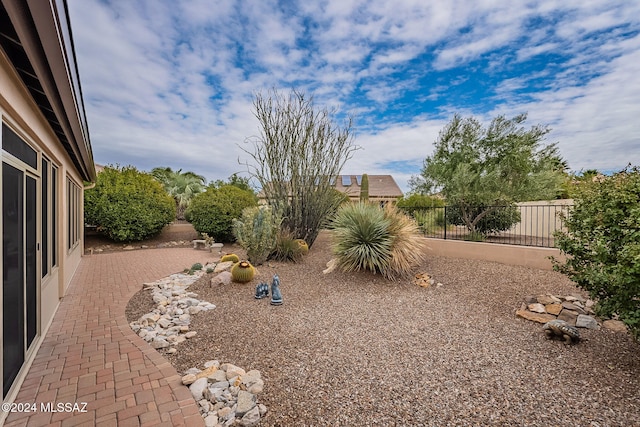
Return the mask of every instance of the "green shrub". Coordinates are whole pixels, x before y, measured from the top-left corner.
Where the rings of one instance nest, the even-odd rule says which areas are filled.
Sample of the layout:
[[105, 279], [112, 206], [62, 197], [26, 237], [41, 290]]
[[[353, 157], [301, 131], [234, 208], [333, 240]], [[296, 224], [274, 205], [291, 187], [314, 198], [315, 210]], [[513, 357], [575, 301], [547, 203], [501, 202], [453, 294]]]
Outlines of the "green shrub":
[[338, 261], [338, 265], [345, 271], [358, 271], [362, 269], [378, 272], [391, 280], [407, 275], [414, 264], [423, 258], [423, 241], [413, 220], [401, 213], [394, 207], [390, 205], [383, 209], [375, 205], [364, 203], [355, 203], [342, 206], [336, 216], [334, 223], [334, 242], [333, 249]]
[[408, 208], [412, 209], [419, 208], [429, 208], [444, 207], [446, 203], [442, 199], [434, 196], [430, 196], [421, 194], [412, 194], [407, 197], [402, 197], [397, 200], [396, 206], [401, 209]]
[[486, 236], [483, 234], [479, 232], [472, 232], [463, 236], [463, 240], [467, 241], [476, 242], [482, 242], [486, 240]]
[[[504, 206], [490, 207], [482, 205], [466, 208], [467, 218], [476, 218], [484, 211], [489, 210], [489, 213], [484, 216], [469, 230], [472, 235], [479, 233], [485, 236], [498, 233], [509, 229], [521, 220], [520, 210], [515, 204], [507, 204]], [[468, 229], [470, 227], [464, 219], [463, 209], [457, 206], [448, 206], [446, 209], [446, 218], [447, 224], [458, 225], [466, 225]]]
[[131, 166], [121, 168], [108, 166], [98, 175], [95, 187], [85, 192], [85, 222], [97, 226], [100, 231], [115, 241], [137, 241], [145, 239], [160, 232], [163, 227], [175, 219], [175, 201], [151, 175], [140, 172], [135, 168]]
[[270, 208], [264, 207], [251, 207], [243, 209], [241, 219], [233, 219], [233, 233], [238, 243], [246, 250], [247, 254], [248, 260], [255, 265], [259, 265], [265, 262], [276, 246], [276, 238], [281, 222], [281, 217]]
[[[280, 230], [277, 235], [275, 249], [270, 258], [285, 262], [288, 261], [298, 262], [303, 256], [303, 247], [298, 240], [301, 239], [295, 239], [294, 235], [286, 230]], [[308, 245], [307, 250], [308, 252]]]
[[427, 208], [415, 210], [411, 214], [419, 228], [424, 234], [431, 234], [438, 231], [444, 227], [444, 208]]
[[233, 241], [232, 224], [233, 219], [239, 219], [244, 208], [258, 205], [254, 195], [251, 191], [243, 190], [235, 186], [229, 185], [223, 185], [222, 187], [216, 188], [209, 187], [205, 192], [199, 194], [192, 200], [187, 212], [186, 216], [191, 222], [196, 230], [201, 233], [205, 233], [220, 242], [228, 242]]
[[554, 258], [554, 268], [564, 273], [580, 287], [588, 291], [597, 304], [597, 312], [602, 315], [611, 316], [615, 313], [630, 327], [636, 337], [640, 337], [640, 169], [633, 167], [624, 170], [599, 182], [584, 183], [576, 188], [573, 207], [568, 215], [564, 215], [566, 231], [556, 233], [556, 245], [567, 257], [566, 263], [561, 263]]

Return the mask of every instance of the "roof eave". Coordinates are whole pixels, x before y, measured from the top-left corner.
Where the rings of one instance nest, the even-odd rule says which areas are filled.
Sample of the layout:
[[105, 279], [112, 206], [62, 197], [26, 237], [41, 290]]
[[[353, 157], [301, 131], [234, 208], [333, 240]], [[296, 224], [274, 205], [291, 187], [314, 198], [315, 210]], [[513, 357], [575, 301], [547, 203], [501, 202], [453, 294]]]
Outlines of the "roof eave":
[[[96, 174], [77, 68], [74, 49], [68, 17], [66, 0], [60, 0], [56, 2], [43, 2], [39, 0], [1, 0], [8, 14], [28, 58], [42, 87], [64, 135], [61, 141], [76, 167], [83, 180], [93, 182], [96, 178]], [[55, 130], [55, 125], [51, 120], [47, 119]], [[62, 10], [53, 5], [62, 4]]]

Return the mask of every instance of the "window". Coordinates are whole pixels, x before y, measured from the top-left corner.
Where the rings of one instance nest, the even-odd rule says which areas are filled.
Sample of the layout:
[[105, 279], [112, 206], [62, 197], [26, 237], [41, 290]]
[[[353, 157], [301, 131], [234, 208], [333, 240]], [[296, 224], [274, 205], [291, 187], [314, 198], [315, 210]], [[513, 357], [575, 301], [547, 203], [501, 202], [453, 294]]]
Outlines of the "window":
[[42, 220], [41, 231], [41, 253], [42, 277], [44, 277], [48, 274], [50, 265], [49, 258], [49, 244], [51, 243], [49, 237], [50, 208], [49, 203], [50, 199], [49, 194], [49, 172], [51, 164], [47, 158], [43, 156], [42, 159], [41, 184], [41, 216]]
[[12, 130], [4, 123], [2, 125], [2, 149], [9, 153], [33, 168], [37, 170], [37, 152], [25, 142]]
[[58, 198], [58, 184], [57, 186], [58, 168], [52, 164], [51, 173], [51, 235], [51, 263], [52, 267], [58, 266], [58, 226], [57, 222], [58, 218], [58, 206], [57, 202]]
[[80, 240], [81, 221], [82, 219], [80, 213], [81, 190], [79, 186], [69, 178], [67, 178], [67, 205], [68, 227], [68, 244], [67, 248], [70, 250], [77, 246]]
[[41, 188], [41, 196], [42, 200], [41, 207], [41, 216], [42, 220], [41, 233], [41, 240], [42, 248], [41, 252], [42, 270], [42, 278], [46, 277], [53, 267], [57, 265], [57, 167], [47, 158], [42, 155]]

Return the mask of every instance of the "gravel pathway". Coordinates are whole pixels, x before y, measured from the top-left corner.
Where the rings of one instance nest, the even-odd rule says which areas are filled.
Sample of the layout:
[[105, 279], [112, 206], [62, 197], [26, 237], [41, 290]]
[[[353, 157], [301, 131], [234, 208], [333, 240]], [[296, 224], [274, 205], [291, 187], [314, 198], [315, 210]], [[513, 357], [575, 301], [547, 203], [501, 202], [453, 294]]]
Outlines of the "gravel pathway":
[[[260, 400], [270, 409], [261, 426], [471, 426], [486, 425], [541, 426], [640, 426], [640, 345], [628, 335], [604, 330], [581, 330], [584, 340], [573, 347], [545, 339], [540, 325], [517, 318], [514, 313], [526, 296], [546, 293], [571, 294], [579, 291], [560, 273], [468, 260], [431, 257], [415, 272], [426, 272], [445, 286], [422, 288], [405, 281], [392, 283], [370, 273], [347, 274], [337, 271], [326, 275], [322, 272], [331, 256], [329, 234], [323, 232], [301, 264], [273, 263], [259, 267], [258, 278], [249, 283], [210, 287], [207, 277], [189, 288], [202, 299], [216, 304], [217, 309], [194, 316], [191, 327], [198, 335], [177, 347], [178, 353], [166, 356], [180, 373], [213, 358], [260, 371], [266, 384]], [[284, 306], [270, 306], [268, 299], [254, 300], [254, 289], [259, 279], [270, 280], [274, 273], [280, 275]], [[140, 316], [150, 304], [149, 295], [139, 292], [131, 301], [126, 311], [130, 321]]]

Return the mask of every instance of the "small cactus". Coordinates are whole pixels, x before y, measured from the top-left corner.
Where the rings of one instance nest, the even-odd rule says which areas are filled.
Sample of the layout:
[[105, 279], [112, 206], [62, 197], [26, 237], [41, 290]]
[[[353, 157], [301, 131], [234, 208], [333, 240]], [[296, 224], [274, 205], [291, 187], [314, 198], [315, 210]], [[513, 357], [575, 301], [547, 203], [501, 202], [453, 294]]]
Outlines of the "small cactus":
[[309, 251], [309, 249], [308, 245], [305, 240], [301, 239], [295, 239], [295, 241], [300, 247], [300, 253], [303, 255], [307, 255]]
[[191, 268], [192, 271], [197, 271], [202, 270], [203, 267], [201, 263], [194, 263]]
[[248, 282], [252, 280], [255, 274], [255, 269], [250, 263], [246, 261], [235, 263], [231, 269], [232, 280], [236, 282], [244, 283]]
[[233, 254], [227, 253], [227, 254], [223, 256], [220, 260], [220, 262], [225, 262], [230, 261], [234, 263], [236, 263], [240, 262], [240, 261], [239, 257], [235, 254]]

